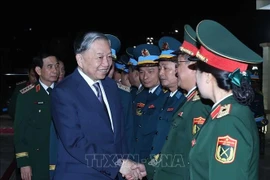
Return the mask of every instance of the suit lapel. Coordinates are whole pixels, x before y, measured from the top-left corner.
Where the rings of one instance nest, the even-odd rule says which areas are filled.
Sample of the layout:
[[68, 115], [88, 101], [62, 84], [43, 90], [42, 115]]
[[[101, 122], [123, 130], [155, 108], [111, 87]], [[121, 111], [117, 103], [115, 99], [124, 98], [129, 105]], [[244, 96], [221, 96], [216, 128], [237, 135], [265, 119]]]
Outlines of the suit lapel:
[[110, 88], [106, 79], [102, 81], [102, 83], [104, 90], [106, 94], [106, 95], [109, 105], [112, 117], [112, 119], [114, 130], [114, 134], [117, 134], [118, 129], [117, 125], [118, 126], [116, 118], [118, 116], [115, 114], [116, 110], [115, 103], [113, 103], [117, 100], [114, 99], [114, 95], [111, 92]]
[[97, 112], [99, 113], [102, 118], [102, 119], [108, 126], [111, 130], [111, 127], [109, 123], [107, 122], [108, 120], [102, 105], [99, 101], [91, 88], [79, 73], [77, 69], [74, 73], [74, 77], [76, 78], [78, 84], [77, 85], [77, 89], [79, 93], [82, 98], [82, 101], [85, 101], [89, 109], [93, 109]]

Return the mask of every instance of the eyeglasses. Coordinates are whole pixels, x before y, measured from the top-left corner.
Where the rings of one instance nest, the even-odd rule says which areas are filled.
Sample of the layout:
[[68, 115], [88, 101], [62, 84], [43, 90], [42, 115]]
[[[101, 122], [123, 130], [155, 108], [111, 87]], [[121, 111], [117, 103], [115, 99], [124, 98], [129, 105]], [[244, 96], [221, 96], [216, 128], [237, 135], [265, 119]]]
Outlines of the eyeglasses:
[[177, 61], [178, 66], [181, 62], [190, 62], [186, 60], [181, 60], [183, 61]]
[[181, 62], [189, 62], [187, 60], [185, 61], [177, 61], [178, 63]]

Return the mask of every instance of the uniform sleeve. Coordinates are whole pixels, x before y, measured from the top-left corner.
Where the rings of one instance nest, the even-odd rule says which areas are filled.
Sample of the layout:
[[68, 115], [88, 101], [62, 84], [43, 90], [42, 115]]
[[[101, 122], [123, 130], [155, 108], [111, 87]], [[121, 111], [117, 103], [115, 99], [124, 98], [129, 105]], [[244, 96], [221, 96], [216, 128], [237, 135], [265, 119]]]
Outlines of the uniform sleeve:
[[18, 94], [16, 106], [15, 116], [14, 125], [14, 142], [16, 155], [17, 165], [20, 169], [20, 167], [29, 166], [29, 148], [26, 136], [27, 125], [28, 113], [29, 115], [28, 108], [29, 108], [25, 103], [26, 101], [24, 95], [20, 94]]
[[146, 163], [144, 163], [146, 169], [147, 175], [147, 179], [153, 179], [155, 174], [156, 168], [157, 167], [153, 164], [156, 162], [154, 159], [148, 159]]
[[[212, 180], [218, 179], [223, 180], [231, 179], [229, 180], [252, 179], [256, 179], [256, 175], [257, 169], [258, 164], [256, 156], [258, 157], [258, 152], [257, 144], [258, 138], [254, 128], [251, 125], [248, 118], [243, 121], [234, 116], [228, 115], [221, 120], [217, 120], [216, 128], [212, 144], [212, 148], [210, 152], [209, 169], [209, 179]], [[254, 178], [250, 177], [252, 173]], [[253, 175], [252, 171], [255, 173]]]

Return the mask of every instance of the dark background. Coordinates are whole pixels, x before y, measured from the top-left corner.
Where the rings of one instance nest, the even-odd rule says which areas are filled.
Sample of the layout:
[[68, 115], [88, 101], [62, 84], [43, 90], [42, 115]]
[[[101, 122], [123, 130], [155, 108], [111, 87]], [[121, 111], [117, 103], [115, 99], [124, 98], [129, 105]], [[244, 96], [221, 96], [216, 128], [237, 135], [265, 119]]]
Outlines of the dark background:
[[[183, 28], [185, 24], [190, 24], [195, 30], [197, 24], [204, 19], [212, 19], [222, 24], [244, 43], [260, 55], [262, 55], [262, 49], [258, 44], [270, 41], [270, 10], [256, 10], [256, 0], [234, 1], [211, 1], [207, 0], [201, 1], [155, 1], [151, 2], [145, 1], [124, 1], [121, 3], [113, 1], [86, 1], [82, 2], [69, 0], [69, 2], [53, 3], [40, 1], [28, 3], [23, 1], [19, 2], [0, 2], [0, 71], [1, 75], [0, 102], [1, 107], [5, 107], [8, 100], [15, 86], [16, 82], [27, 79], [26, 75], [7, 76], [6, 73], [25, 73], [28, 66], [31, 63], [32, 59], [41, 48], [46, 48], [53, 49], [64, 62], [66, 67], [67, 74], [71, 73], [76, 66], [72, 45], [75, 37], [79, 32], [86, 31], [98, 31], [115, 35], [121, 40], [121, 49], [118, 55], [124, 54], [126, 48], [131, 46], [146, 43], [146, 37], [153, 37], [156, 44], [159, 38], [166, 35], [175, 37], [182, 42], [183, 38]], [[179, 33], [173, 33], [176, 28]]]
[[[16, 3], [2, 6], [1, 36], [0, 47], [8, 50], [7, 56], [2, 64], [5, 68], [1, 68], [2, 72], [15, 72], [26, 66], [31, 62], [32, 58], [40, 48], [48, 48], [55, 49], [66, 64], [68, 73], [72, 72], [76, 65], [73, 52], [72, 45], [74, 38], [78, 32], [94, 30], [117, 35], [122, 42], [120, 54], [125, 52], [126, 47], [137, 45], [146, 42], [146, 36], [154, 37], [156, 42], [161, 37], [165, 35], [173, 36], [182, 41], [184, 24], [189, 24], [195, 29], [197, 24], [204, 19], [211, 19], [220, 22], [248, 46], [261, 55], [263, 49], [258, 45], [263, 42], [270, 42], [270, 10], [256, 10], [256, 0], [236, 1], [193, 1], [170, 1], [152, 2], [142, 1], [144, 2], [135, 1], [123, 2], [126, 4], [114, 4], [117, 2], [106, 2], [99, 4], [94, 1], [85, 2], [81, 4], [77, 3], [51, 4], [40, 2], [33, 4], [22, 4]], [[175, 29], [178, 29], [179, 33], [171, 34]]]

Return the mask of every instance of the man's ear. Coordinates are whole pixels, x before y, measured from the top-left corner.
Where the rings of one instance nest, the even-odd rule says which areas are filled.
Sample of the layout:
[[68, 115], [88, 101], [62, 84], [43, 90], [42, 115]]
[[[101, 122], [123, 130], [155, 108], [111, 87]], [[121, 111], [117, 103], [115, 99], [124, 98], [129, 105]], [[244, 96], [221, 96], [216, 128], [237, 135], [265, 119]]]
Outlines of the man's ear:
[[40, 77], [41, 73], [41, 68], [38, 66], [35, 67], [35, 71]]
[[77, 63], [80, 68], [82, 68], [83, 65], [82, 60], [83, 62], [83, 58], [81, 54], [76, 54], [75, 58], [76, 58]]

